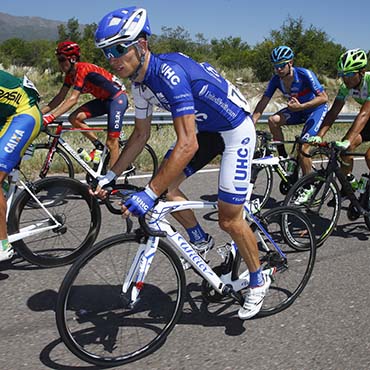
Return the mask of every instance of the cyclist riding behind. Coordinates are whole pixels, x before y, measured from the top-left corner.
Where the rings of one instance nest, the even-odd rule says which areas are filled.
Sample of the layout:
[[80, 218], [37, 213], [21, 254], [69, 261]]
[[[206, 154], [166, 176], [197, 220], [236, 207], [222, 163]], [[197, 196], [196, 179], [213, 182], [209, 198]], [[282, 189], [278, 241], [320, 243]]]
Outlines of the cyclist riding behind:
[[[287, 100], [287, 106], [268, 118], [268, 124], [274, 140], [279, 141], [284, 141], [284, 136], [282, 130], [282, 125], [298, 125], [304, 123], [301, 138], [306, 139], [317, 134], [327, 112], [328, 97], [324, 89], [313, 72], [307, 69], [299, 67], [293, 67], [293, 62], [294, 54], [291, 48], [287, 46], [278, 46], [271, 51], [271, 62], [273, 63], [275, 74], [271, 79], [262, 97], [256, 106], [252, 116], [255, 125], [277, 89], [279, 89]], [[307, 174], [311, 172], [312, 168], [312, 160], [298, 153], [298, 158], [303, 174]], [[284, 144], [279, 144], [277, 148], [279, 155], [284, 158], [288, 157]], [[301, 150], [305, 151], [309, 150], [306, 144]]]
[[[338, 76], [342, 78], [343, 82], [340, 86], [338, 93], [317, 135], [309, 139], [309, 141], [321, 143], [323, 137], [334, 123], [348, 98], [352, 96], [354, 100], [361, 105], [360, 110], [353, 123], [347, 132], [341, 140], [336, 142], [336, 146], [343, 149], [347, 149], [352, 152], [363, 142], [370, 142], [370, 72], [366, 72], [366, 68], [368, 59], [365, 51], [361, 49], [351, 49], [343, 53], [340, 57], [337, 64]], [[345, 164], [342, 164], [341, 169], [349, 181], [356, 184], [352, 175], [353, 167], [353, 156], [344, 156], [343, 160]], [[370, 170], [370, 147], [366, 153], [365, 157], [367, 166]], [[346, 195], [342, 189], [341, 193], [344, 200]]]
[[[21, 79], [14, 76], [0, 69], [0, 181], [2, 189], [5, 189], [6, 179], [9, 174], [18, 163], [26, 150], [39, 133], [41, 128], [42, 116], [37, 104], [39, 100], [39, 94], [33, 83], [25, 76]], [[2, 190], [0, 190], [0, 262], [11, 258], [14, 252], [8, 241], [7, 234], [7, 224], [6, 220], [7, 206], [6, 200]]]
[[[153, 207], [158, 197], [168, 189], [168, 200], [182, 200], [186, 199], [179, 187], [184, 180], [209, 162], [213, 156], [223, 151], [219, 180], [218, 202], [220, 227], [231, 235], [232, 239], [236, 242], [250, 272], [250, 285], [247, 291], [244, 306], [239, 309], [239, 318], [248, 319], [258, 313], [271, 281], [270, 277], [262, 273], [258, 256], [257, 242], [254, 234], [243, 217], [243, 206], [249, 184], [251, 165], [255, 143], [255, 129], [250, 115], [248, 104], [238, 90], [226, 80], [208, 63], [198, 63], [182, 53], [161, 54], [157, 55], [150, 52], [147, 38], [151, 33], [146, 9], [131, 7], [116, 10], [108, 14], [100, 21], [95, 36], [97, 45], [103, 52], [112, 66], [122, 78], [130, 78], [132, 82], [132, 91], [135, 104], [135, 127], [119, 159], [108, 174], [100, 180], [99, 185], [104, 186], [125, 170], [129, 164], [142, 150], [150, 135], [150, 127], [154, 104], [172, 112], [177, 141], [171, 152], [163, 162], [157, 174], [144, 191], [133, 194], [123, 207], [124, 216], [134, 215], [139, 216], [144, 214]], [[195, 249], [197, 249], [196, 242], [206, 241], [206, 236], [191, 210], [177, 213], [176, 217], [186, 229]], [[100, 196], [104, 195], [104, 190], [98, 190], [94, 193]]]
[[[59, 42], [55, 52], [61, 71], [65, 74], [64, 82], [60, 90], [54, 98], [45, 106], [41, 110], [44, 115], [44, 125], [50, 124], [58, 117], [67, 112], [76, 105], [81, 94], [89, 93], [95, 97], [95, 99], [83, 104], [70, 114], [68, 118], [73, 127], [85, 129], [89, 127], [85, 122], [86, 119], [108, 114], [108, 131], [106, 144], [110, 152], [110, 166], [112, 166], [118, 158], [119, 154], [119, 137], [122, 127], [124, 114], [128, 105], [128, 101], [124, 85], [118, 78], [106, 70], [94, 64], [84, 62], [80, 62], [80, 48], [77, 43], [70, 41]], [[95, 149], [91, 154], [95, 163], [100, 160], [100, 155], [104, 146], [97, 138], [96, 134], [92, 132], [87, 131], [82, 133], [95, 145]], [[67, 99], [66, 97], [71, 88], [73, 90]]]

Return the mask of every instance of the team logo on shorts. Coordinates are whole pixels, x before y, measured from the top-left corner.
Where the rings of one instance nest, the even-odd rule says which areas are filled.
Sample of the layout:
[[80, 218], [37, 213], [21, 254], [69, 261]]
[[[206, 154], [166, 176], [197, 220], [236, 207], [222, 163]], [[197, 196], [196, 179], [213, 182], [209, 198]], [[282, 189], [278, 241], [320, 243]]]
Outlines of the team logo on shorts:
[[241, 141], [241, 144], [245, 145], [249, 143], [250, 142], [250, 138], [248, 137], [244, 139]]

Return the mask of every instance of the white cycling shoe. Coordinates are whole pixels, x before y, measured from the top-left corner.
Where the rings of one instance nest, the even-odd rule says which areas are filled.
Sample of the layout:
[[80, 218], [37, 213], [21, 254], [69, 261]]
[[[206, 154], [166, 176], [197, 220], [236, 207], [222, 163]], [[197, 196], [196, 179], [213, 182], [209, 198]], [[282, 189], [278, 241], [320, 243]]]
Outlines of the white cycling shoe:
[[10, 246], [5, 250], [0, 250], [0, 262], [8, 260], [12, 258], [14, 254], [14, 251], [12, 247]]
[[245, 297], [245, 301], [242, 307], [238, 310], [238, 315], [240, 319], [245, 320], [250, 318], [256, 315], [260, 310], [262, 306], [264, 298], [269, 288], [271, 283], [271, 279], [269, 275], [263, 274], [262, 275], [264, 279], [264, 285], [252, 288], [248, 288], [244, 296]]

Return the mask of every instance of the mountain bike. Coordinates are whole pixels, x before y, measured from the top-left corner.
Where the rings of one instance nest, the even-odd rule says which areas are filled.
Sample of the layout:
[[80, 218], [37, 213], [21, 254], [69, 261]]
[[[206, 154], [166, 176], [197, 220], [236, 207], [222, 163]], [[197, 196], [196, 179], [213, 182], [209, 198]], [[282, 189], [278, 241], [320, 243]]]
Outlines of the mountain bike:
[[[166, 218], [171, 212], [188, 209], [217, 209], [217, 203], [194, 201], [166, 201], [160, 200], [148, 216], [139, 218], [140, 228], [133, 233], [113, 236], [103, 240], [87, 251], [73, 265], [67, 273], [60, 287], [56, 307], [56, 321], [61, 338], [71, 352], [83, 360], [98, 366], [118, 366], [137, 360], [155, 351], [165, 340], [180, 319], [186, 292], [186, 281], [181, 256], [203, 280], [201, 288], [203, 300], [222, 303], [224, 299], [231, 299], [241, 306], [244, 302], [243, 291], [249, 285], [249, 273], [234, 242], [217, 249], [220, 260], [213, 269], [192, 247], [180, 233], [173, 228]], [[309, 280], [314, 264], [316, 251], [314, 234], [309, 219], [297, 209], [288, 206], [270, 210], [257, 217], [246, 208], [249, 220], [258, 240], [259, 255], [263, 273], [271, 276], [272, 284], [264, 300], [263, 306], [258, 316], [263, 317], [277, 313], [289, 307], [301, 293]]]
[[17, 253], [30, 263], [44, 267], [53, 267], [68, 264], [75, 260], [81, 253], [94, 243], [99, 232], [101, 223], [101, 212], [97, 200], [89, 194], [88, 187], [77, 180], [65, 177], [51, 177], [33, 182], [20, 179], [20, 169], [19, 165], [9, 174], [9, 188], [5, 195], [7, 200], [7, 216], [8, 240]]
[[[320, 169], [301, 178], [289, 191], [284, 201], [284, 205], [297, 207], [307, 214], [312, 222], [317, 241], [318, 246], [322, 245], [331, 234], [337, 225], [341, 210], [341, 194], [337, 182], [341, 185], [343, 191], [351, 202], [347, 212], [348, 219], [353, 220], [363, 216], [368, 229], [370, 230], [370, 185], [368, 180], [361, 193], [354, 191], [346, 176], [341, 172], [341, 163], [344, 163], [340, 155], [364, 156], [364, 153], [348, 152], [336, 147], [335, 142], [325, 142], [316, 145], [328, 158], [327, 164], [323, 163]], [[302, 195], [308, 189], [312, 189], [312, 193], [306, 201], [301, 200]]]
[[[77, 132], [91, 131], [98, 132], [104, 132], [106, 129], [96, 127], [83, 129], [63, 126], [63, 121], [54, 121], [57, 125], [55, 133], [52, 133], [48, 127], [43, 128], [48, 137], [48, 143], [38, 143], [34, 145], [35, 157], [39, 157], [43, 158], [42, 164], [39, 176], [43, 178], [49, 175], [66, 175], [74, 179], [75, 173], [72, 159], [86, 172], [86, 182], [91, 185], [92, 180], [106, 173], [110, 157], [108, 148], [104, 146], [99, 163], [94, 163], [92, 160], [88, 162], [81, 158], [77, 152], [72, 147], [65, 138], [63, 134]], [[158, 160], [154, 151], [150, 145], [146, 144], [143, 151], [130, 166], [121, 176], [125, 183], [129, 183], [138, 186], [144, 186], [154, 175], [158, 168]], [[119, 141], [120, 149], [122, 150], [127, 141], [120, 139]]]

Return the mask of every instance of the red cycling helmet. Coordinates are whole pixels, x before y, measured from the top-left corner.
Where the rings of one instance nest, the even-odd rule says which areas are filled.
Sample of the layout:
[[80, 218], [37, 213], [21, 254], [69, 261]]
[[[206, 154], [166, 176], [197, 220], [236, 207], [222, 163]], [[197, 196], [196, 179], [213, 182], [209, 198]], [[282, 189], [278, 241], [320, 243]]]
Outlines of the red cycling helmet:
[[80, 57], [80, 48], [78, 44], [74, 42], [70, 41], [62, 41], [64, 42], [60, 42], [55, 50], [55, 54], [58, 55], [63, 55], [67, 57], [68, 58], [72, 58], [70, 57], [75, 56], [78, 60]]

